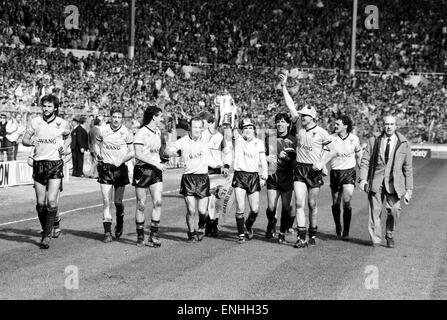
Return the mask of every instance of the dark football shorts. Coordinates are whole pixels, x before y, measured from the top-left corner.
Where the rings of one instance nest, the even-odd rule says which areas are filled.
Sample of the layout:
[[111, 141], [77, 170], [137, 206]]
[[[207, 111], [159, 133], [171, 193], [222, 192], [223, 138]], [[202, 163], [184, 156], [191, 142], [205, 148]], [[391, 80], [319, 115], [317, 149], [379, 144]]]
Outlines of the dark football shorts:
[[232, 187], [236, 188], [240, 188], [246, 190], [247, 194], [252, 194], [261, 190], [259, 175], [257, 172], [256, 172], [235, 171], [234, 174], [232, 182]]
[[312, 169], [313, 164], [297, 163], [294, 169], [293, 180], [297, 182], [302, 182], [306, 184], [308, 188], [319, 188], [324, 184], [322, 170], [319, 171]]
[[268, 176], [267, 183], [266, 181], [267, 189], [270, 190], [277, 190], [283, 192], [292, 191], [293, 189], [293, 172], [291, 171], [276, 171], [276, 172]]
[[117, 167], [114, 165], [102, 162], [98, 162], [97, 171], [98, 169], [98, 177], [97, 181], [102, 184], [112, 185], [117, 187], [124, 186], [129, 184], [128, 169], [127, 165], [124, 163]]
[[37, 182], [43, 185], [48, 185], [48, 180], [53, 179], [61, 179], [64, 177], [63, 170], [64, 165], [63, 160], [58, 160], [52, 161], [43, 160], [39, 161], [33, 161], [33, 179]]
[[214, 175], [221, 174], [221, 170], [220, 166], [219, 168], [216, 168], [208, 167], [208, 174], [210, 175]]
[[162, 176], [162, 171], [154, 166], [150, 164], [146, 164], [142, 165], [134, 165], [133, 181], [132, 185], [141, 188], [147, 188], [152, 185], [163, 181]]
[[196, 197], [200, 199], [211, 196], [210, 189], [210, 182], [208, 174], [183, 174], [181, 179], [180, 192], [183, 196], [192, 196]]
[[340, 170], [336, 170], [332, 169], [330, 173], [330, 185], [331, 189], [336, 190], [341, 190], [345, 184], [350, 184], [355, 186], [356, 177], [356, 173], [355, 168], [350, 168], [352, 169]]

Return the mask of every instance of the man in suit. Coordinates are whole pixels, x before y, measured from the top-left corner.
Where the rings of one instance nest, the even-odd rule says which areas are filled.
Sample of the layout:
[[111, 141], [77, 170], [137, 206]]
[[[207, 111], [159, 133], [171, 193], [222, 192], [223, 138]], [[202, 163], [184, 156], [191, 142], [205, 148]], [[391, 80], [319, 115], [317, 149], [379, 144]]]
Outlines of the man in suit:
[[93, 121], [92, 125], [88, 133], [89, 146], [90, 154], [90, 164], [91, 162], [90, 170], [87, 176], [90, 178], [96, 178], [98, 177], [97, 166], [98, 165], [97, 158], [97, 154], [95, 154], [95, 149], [94, 145], [98, 143], [97, 138], [99, 134], [99, 128], [101, 125], [101, 121], [99, 118], [95, 118]]
[[76, 118], [73, 119], [73, 129], [71, 133], [72, 142], [71, 143], [72, 156], [73, 168], [72, 176], [77, 177], [84, 177], [83, 170], [84, 158], [84, 154], [88, 149], [88, 135], [86, 131], [83, 126], [85, 122], [85, 118], [81, 117], [80, 119]]
[[381, 224], [380, 215], [384, 204], [387, 213], [386, 228], [387, 248], [394, 248], [394, 232], [396, 227], [396, 223], [400, 213], [400, 199], [404, 196], [404, 202], [408, 205], [412, 196], [413, 184], [413, 176], [411, 146], [408, 140], [400, 133], [396, 131], [396, 119], [392, 116], [384, 116], [384, 130], [380, 136], [376, 137], [374, 136], [369, 139], [361, 161], [360, 170], [360, 182], [359, 187], [368, 194], [369, 210], [369, 222], [368, 229], [372, 242], [373, 246], [380, 246], [382, 238]]

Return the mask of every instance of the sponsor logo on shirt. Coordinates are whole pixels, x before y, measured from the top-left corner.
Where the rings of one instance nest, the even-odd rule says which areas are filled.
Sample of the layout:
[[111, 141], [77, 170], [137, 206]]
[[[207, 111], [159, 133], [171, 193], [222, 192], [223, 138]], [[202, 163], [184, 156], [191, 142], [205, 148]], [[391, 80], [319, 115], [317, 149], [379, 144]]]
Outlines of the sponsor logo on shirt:
[[349, 152], [351, 153], [336, 153], [336, 156], [342, 158], [348, 158], [354, 154], [354, 152]]
[[300, 143], [298, 144], [298, 148], [301, 148], [307, 151], [312, 152], [313, 148], [312, 150], [312, 146], [308, 146]]
[[48, 139], [40, 138], [42, 139], [37, 139], [38, 143], [47, 144], [56, 144], [56, 139]]
[[203, 156], [203, 152], [202, 151], [198, 153], [193, 153], [189, 154], [189, 159], [197, 159], [202, 157]]
[[251, 153], [244, 151], [244, 156], [249, 158], [253, 159], [257, 156], [255, 155], [257, 154]]
[[121, 146], [107, 145], [106, 145], [103, 147], [107, 150], [115, 151], [116, 150], [121, 150]]

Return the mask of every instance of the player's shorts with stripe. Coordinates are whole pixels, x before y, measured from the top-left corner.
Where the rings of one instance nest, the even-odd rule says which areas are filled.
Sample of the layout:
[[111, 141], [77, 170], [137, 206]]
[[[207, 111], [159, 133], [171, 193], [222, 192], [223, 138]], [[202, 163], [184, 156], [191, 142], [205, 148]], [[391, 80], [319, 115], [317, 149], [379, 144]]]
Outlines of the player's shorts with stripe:
[[308, 188], [319, 188], [324, 184], [322, 170], [318, 171], [313, 169], [311, 164], [301, 163], [297, 163], [294, 169], [293, 180], [298, 182], [302, 182], [306, 184]]
[[141, 188], [147, 188], [152, 185], [163, 181], [162, 175], [162, 171], [154, 166], [150, 164], [145, 164], [141, 165], [134, 165], [133, 181], [132, 185]]
[[331, 189], [336, 190], [341, 190], [345, 184], [351, 184], [355, 186], [356, 177], [356, 173], [355, 168], [351, 168], [351, 169], [340, 170], [336, 170], [332, 169], [330, 173], [330, 185]]
[[232, 187], [236, 188], [240, 188], [246, 190], [247, 194], [252, 194], [261, 190], [259, 175], [257, 172], [256, 172], [235, 171], [234, 174], [232, 182]]
[[221, 168], [219, 167], [220, 168], [216, 168], [208, 167], [208, 174], [211, 175], [215, 175], [223, 173], [221, 172]]
[[266, 184], [268, 190], [277, 190], [283, 192], [285, 192], [293, 190], [293, 172], [291, 171], [277, 171], [274, 173], [269, 175]]
[[200, 199], [211, 196], [210, 189], [210, 182], [208, 174], [183, 174], [181, 180], [180, 193], [184, 196], [192, 196], [196, 197]]
[[37, 182], [43, 185], [47, 185], [49, 179], [62, 179], [64, 176], [63, 171], [63, 167], [64, 163], [63, 160], [58, 160], [52, 161], [42, 160], [40, 161], [33, 161], [33, 179]]
[[112, 186], [120, 187], [129, 184], [128, 169], [127, 165], [124, 163], [117, 167], [115, 165], [102, 162], [99, 162], [97, 167], [98, 173], [98, 177], [97, 181], [101, 184], [114, 185]]

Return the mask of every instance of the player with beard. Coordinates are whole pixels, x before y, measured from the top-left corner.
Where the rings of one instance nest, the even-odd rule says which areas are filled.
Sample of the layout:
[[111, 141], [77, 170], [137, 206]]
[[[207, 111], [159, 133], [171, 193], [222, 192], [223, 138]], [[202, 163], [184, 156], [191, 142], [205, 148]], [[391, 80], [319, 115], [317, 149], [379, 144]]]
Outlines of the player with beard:
[[94, 145], [95, 151], [98, 161], [98, 180], [100, 187], [103, 200], [103, 215], [104, 237], [103, 242], [108, 243], [113, 241], [111, 232], [112, 218], [110, 210], [112, 194], [114, 190], [114, 200], [116, 211], [116, 217], [115, 238], [120, 238], [123, 232], [124, 212], [123, 197], [126, 185], [129, 184], [128, 168], [125, 163], [134, 157], [133, 140], [133, 135], [131, 131], [123, 125], [123, 110], [115, 107], [113, 107], [110, 112], [111, 119], [110, 123], [100, 127], [97, 138], [98, 144]]
[[[327, 146], [331, 143], [332, 138], [327, 131], [316, 124], [317, 113], [314, 107], [304, 106], [301, 110], [297, 111], [293, 100], [288, 91], [286, 86], [287, 80], [287, 73], [280, 74], [282, 89], [286, 105], [295, 121], [301, 115], [301, 126], [298, 130], [297, 135], [297, 152], [296, 163], [294, 171], [294, 189], [298, 234], [295, 248], [306, 248], [308, 244], [316, 245], [317, 223], [317, 201], [320, 189], [323, 184], [323, 169], [330, 158], [330, 154]], [[305, 206], [306, 196], [308, 196], [309, 220], [309, 241], [306, 240], [306, 220], [304, 208]]]
[[278, 243], [282, 244], [285, 243], [285, 234], [295, 217], [292, 213], [291, 202], [293, 191], [293, 169], [295, 164], [297, 143], [296, 136], [296, 127], [292, 124], [289, 116], [285, 113], [278, 113], [275, 117], [276, 132], [274, 136], [266, 136], [266, 149], [267, 159], [271, 166], [275, 167], [275, 171], [269, 174], [267, 181], [267, 191], [268, 207], [266, 211], [268, 222], [266, 233], [266, 238], [271, 238], [275, 236], [275, 229], [277, 221], [276, 217], [276, 213], [279, 197], [281, 197], [282, 207], [280, 225], [280, 232], [278, 236]]
[[[356, 164], [360, 165], [362, 149], [360, 145], [359, 138], [355, 135], [351, 133], [352, 129], [352, 120], [346, 115], [337, 116], [335, 123], [335, 132], [331, 146], [331, 153], [333, 157], [329, 163], [331, 169], [330, 176], [330, 185], [333, 202], [332, 207], [332, 212], [336, 229], [337, 236], [342, 236], [342, 240], [348, 240], [352, 209], [351, 206], [351, 200], [355, 186], [356, 174], [355, 168]], [[343, 198], [343, 233], [340, 219], [341, 211], [340, 205]]]
[[145, 216], [144, 214], [147, 196], [147, 191], [149, 191], [152, 199], [153, 205], [151, 216], [150, 234], [147, 245], [154, 247], [160, 247], [161, 243], [159, 237], [159, 226], [161, 214], [163, 183], [163, 179], [162, 175], [166, 168], [160, 157], [160, 150], [162, 146], [162, 142], [160, 129], [163, 119], [163, 114], [161, 109], [155, 106], [149, 106], [144, 113], [142, 125], [135, 135], [134, 140], [135, 155], [136, 163], [134, 168], [133, 183], [136, 193], [136, 211], [135, 216], [137, 236], [137, 246], [144, 246], [144, 230]]
[[[241, 126], [242, 134], [239, 134], [237, 127], [233, 129], [234, 151], [234, 173], [232, 185], [235, 191], [236, 203], [236, 222], [238, 233], [238, 243], [243, 244], [246, 238], [251, 241], [253, 235], [253, 231], [252, 227], [257, 217], [259, 210], [259, 192], [266, 182], [268, 175], [268, 166], [265, 153], [265, 149], [263, 141], [255, 137], [255, 124], [248, 118], [242, 121]], [[245, 207], [245, 198], [248, 197], [248, 203], [250, 208], [250, 212], [246, 222], [244, 217]], [[261, 177], [259, 177], [259, 167], [260, 163], [262, 170]], [[243, 229], [245, 224], [246, 231]]]
[[63, 177], [63, 167], [64, 163], [62, 158], [65, 154], [69, 154], [70, 142], [70, 128], [68, 122], [58, 116], [59, 105], [59, 101], [57, 97], [53, 95], [47, 95], [41, 98], [41, 103], [43, 115], [32, 119], [26, 131], [22, 141], [24, 146], [33, 146], [35, 149], [33, 165], [33, 173], [34, 185], [37, 203], [36, 208], [41, 226], [43, 231], [40, 246], [41, 249], [48, 249], [52, 235], [53, 228], [58, 211], [58, 199]]
[[[202, 241], [205, 235], [206, 216], [210, 192], [210, 183], [208, 173], [209, 145], [202, 135], [203, 129], [203, 120], [199, 117], [194, 117], [189, 121], [190, 129], [189, 134], [174, 142], [171, 146], [166, 149], [166, 155], [171, 156], [176, 156], [181, 155], [185, 165], [185, 170], [181, 180], [180, 192], [184, 197], [187, 211], [186, 218], [188, 242]], [[198, 228], [196, 231], [196, 211], [198, 214]]]

